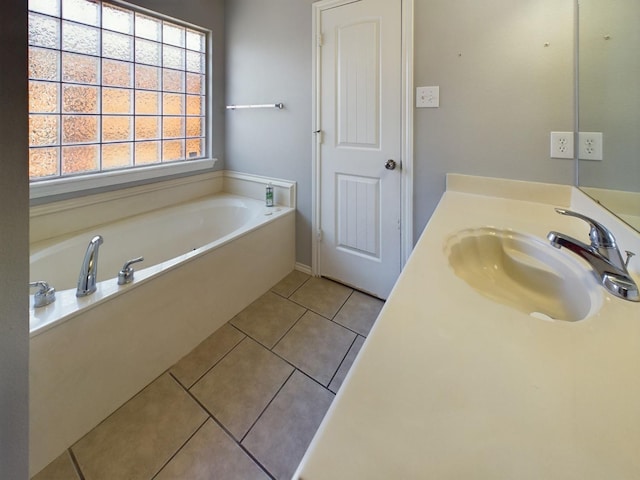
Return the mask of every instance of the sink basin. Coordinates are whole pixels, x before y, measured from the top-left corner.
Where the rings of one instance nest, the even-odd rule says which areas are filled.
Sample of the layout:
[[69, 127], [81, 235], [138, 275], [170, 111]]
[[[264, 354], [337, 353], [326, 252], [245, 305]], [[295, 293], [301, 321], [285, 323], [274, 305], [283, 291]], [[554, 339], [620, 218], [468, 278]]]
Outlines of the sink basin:
[[598, 311], [602, 301], [597, 282], [591, 271], [580, 263], [547, 243], [535, 237], [508, 230], [501, 230], [488, 227], [460, 231], [448, 239], [445, 245], [445, 253], [456, 275], [485, 297], [529, 315], [547, 320], [579, 321]]

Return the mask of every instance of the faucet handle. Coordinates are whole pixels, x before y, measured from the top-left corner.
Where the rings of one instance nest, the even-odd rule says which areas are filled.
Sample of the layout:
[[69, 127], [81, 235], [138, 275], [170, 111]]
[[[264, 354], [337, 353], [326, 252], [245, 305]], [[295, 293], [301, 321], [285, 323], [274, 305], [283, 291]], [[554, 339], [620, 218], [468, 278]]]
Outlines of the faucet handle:
[[130, 266], [134, 263], [141, 262], [145, 259], [141, 256], [127, 261], [123, 266], [118, 275], [118, 285], [122, 285], [130, 283], [133, 281], [134, 269]]
[[577, 212], [560, 208], [555, 208], [555, 211], [560, 214], [575, 217], [587, 222], [590, 226], [589, 236], [591, 241], [591, 245], [596, 248], [616, 248], [616, 241], [614, 235], [605, 226], [593, 219]]
[[55, 295], [55, 289], [46, 282], [44, 281], [36, 281], [34, 282], [29, 282], [29, 287], [38, 287], [39, 289], [34, 296], [34, 308], [42, 307], [50, 304], [54, 302], [56, 298]]

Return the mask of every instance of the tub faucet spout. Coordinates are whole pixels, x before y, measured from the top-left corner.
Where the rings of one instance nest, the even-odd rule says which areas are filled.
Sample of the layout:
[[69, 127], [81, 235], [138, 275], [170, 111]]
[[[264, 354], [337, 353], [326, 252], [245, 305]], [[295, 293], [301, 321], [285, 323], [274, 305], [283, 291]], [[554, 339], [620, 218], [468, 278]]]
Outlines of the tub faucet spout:
[[99, 248], [103, 241], [102, 236], [97, 235], [90, 241], [85, 254], [80, 271], [77, 287], [76, 296], [81, 297], [86, 296], [96, 291], [96, 282], [98, 270], [98, 258]]
[[557, 213], [575, 217], [587, 222], [590, 226], [590, 246], [570, 236], [554, 231], [549, 232], [547, 237], [551, 245], [559, 249], [563, 247], [586, 260], [598, 275], [604, 288], [616, 296], [628, 300], [638, 302], [640, 298], [638, 287], [627, 270], [628, 256], [627, 262], [623, 261], [614, 236], [606, 227], [592, 219], [576, 212], [563, 209], [556, 208]]

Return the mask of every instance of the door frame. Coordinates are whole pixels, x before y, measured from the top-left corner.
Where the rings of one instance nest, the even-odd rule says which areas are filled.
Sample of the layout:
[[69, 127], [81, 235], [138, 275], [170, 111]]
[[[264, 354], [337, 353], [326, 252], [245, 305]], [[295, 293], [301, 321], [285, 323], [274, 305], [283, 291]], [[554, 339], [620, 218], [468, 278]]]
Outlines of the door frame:
[[[414, 0], [401, 0], [401, 61], [402, 77], [401, 106], [402, 112], [401, 117], [401, 243], [400, 247], [401, 269], [405, 265], [413, 248], [413, 128], [414, 123], [413, 94], [414, 87], [413, 74], [414, 26]], [[319, 130], [320, 115], [321, 56], [318, 51], [321, 47], [320, 29], [321, 15], [324, 10], [356, 2], [361, 0], [322, 0], [312, 4], [312, 133], [314, 138], [312, 148], [312, 258], [311, 273], [315, 276], [319, 276], [320, 264], [320, 249], [318, 244], [321, 239], [320, 220], [320, 167], [319, 156], [322, 134]]]

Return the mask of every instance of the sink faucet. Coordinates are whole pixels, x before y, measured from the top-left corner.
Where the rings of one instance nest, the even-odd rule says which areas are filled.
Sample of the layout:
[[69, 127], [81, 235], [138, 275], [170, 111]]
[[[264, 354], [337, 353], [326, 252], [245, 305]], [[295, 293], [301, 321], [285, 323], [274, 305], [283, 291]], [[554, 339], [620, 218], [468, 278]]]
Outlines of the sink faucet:
[[76, 294], [77, 297], [81, 297], [86, 296], [96, 291], [96, 283], [98, 268], [98, 259], [99, 247], [103, 242], [102, 236], [97, 235], [90, 241], [86, 251], [79, 275]]
[[553, 247], [559, 248], [564, 247], [586, 260], [600, 277], [603, 287], [614, 295], [627, 300], [640, 302], [640, 295], [636, 284], [628, 272], [627, 267], [632, 252], [627, 252], [627, 260], [623, 261], [614, 236], [608, 229], [598, 222], [582, 214], [561, 208], [555, 208], [557, 213], [578, 218], [586, 222], [590, 225], [589, 235], [591, 243], [587, 245], [567, 235], [554, 231], [549, 232], [547, 237]]

